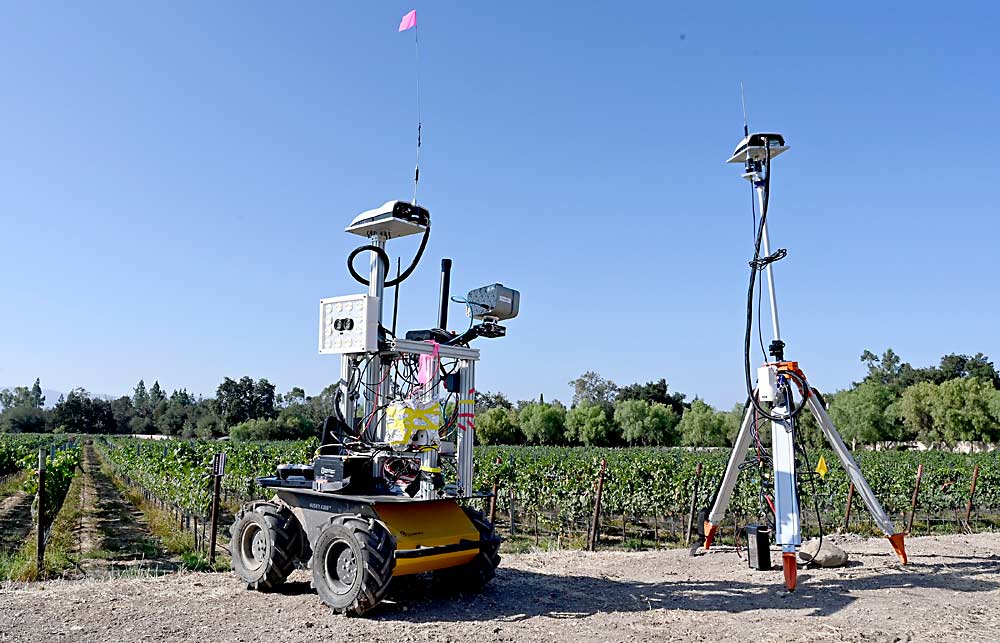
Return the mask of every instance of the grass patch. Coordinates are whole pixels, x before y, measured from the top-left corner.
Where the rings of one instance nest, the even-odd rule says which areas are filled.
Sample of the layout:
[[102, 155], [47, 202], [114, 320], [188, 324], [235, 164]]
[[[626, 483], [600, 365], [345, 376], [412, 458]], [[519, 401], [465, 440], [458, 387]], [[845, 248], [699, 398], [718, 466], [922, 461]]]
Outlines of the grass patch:
[[214, 566], [209, 563], [207, 555], [201, 552], [192, 551], [181, 554], [181, 557], [184, 568], [191, 571], [225, 571], [229, 570], [229, 566], [228, 561], [223, 561], [218, 555]]
[[156, 537], [168, 553], [179, 555], [194, 551], [194, 537], [192, 533], [183, 530], [179, 527], [173, 514], [160, 508], [147, 500], [138, 491], [123, 485], [117, 477], [113, 477], [114, 482], [127, 500], [140, 509], [146, 518], [150, 532]]
[[100, 560], [104, 560], [112, 558], [114, 554], [111, 552], [102, 548], [96, 548], [82, 554], [82, 557], [86, 559]]
[[24, 482], [27, 477], [29, 472], [23, 472], [20, 474], [12, 477], [8, 479], [0, 485], [0, 500], [14, 494], [21, 489]]
[[584, 549], [586, 538], [581, 535], [544, 536], [540, 535], [537, 539], [532, 535], [519, 535], [514, 536], [502, 535], [501, 552], [514, 554], [566, 550], [580, 550]]
[[23, 544], [18, 550], [0, 553], [0, 579], [23, 581], [32, 581], [64, 575], [68, 570], [79, 569], [79, 557], [75, 555], [76, 535], [82, 512], [82, 492], [83, 476], [78, 474], [74, 478], [68, 489], [58, 513], [51, 525], [44, 555], [43, 570], [37, 568], [37, 528], [31, 531]]
[[0, 580], [21, 580], [25, 575], [26, 571], [29, 567], [34, 567], [34, 560], [29, 560], [23, 548], [0, 551]]
[[[167, 552], [178, 557], [184, 569], [192, 571], [228, 571], [230, 568], [228, 558], [217, 555], [215, 565], [210, 565], [206, 553], [196, 550], [194, 535], [180, 527], [174, 515], [170, 512], [145, 499], [139, 491], [124, 484], [122, 480], [105, 465], [102, 468], [125, 498], [143, 513], [147, 521], [149, 530]], [[155, 548], [155, 542], [149, 544]]]

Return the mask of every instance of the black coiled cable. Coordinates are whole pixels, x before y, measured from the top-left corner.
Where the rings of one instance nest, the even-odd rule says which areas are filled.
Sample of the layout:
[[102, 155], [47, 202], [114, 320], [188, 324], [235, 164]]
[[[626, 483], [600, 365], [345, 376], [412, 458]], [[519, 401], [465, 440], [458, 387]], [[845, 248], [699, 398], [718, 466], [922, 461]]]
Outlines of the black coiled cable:
[[[357, 255], [365, 251], [371, 251], [375, 252], [383, 264], [387, 276], [390, 268], [390, 260], [383, 248], [370, 244], [355, 248], [349, 255], [347, 261], [348, 270], [354, 279], [365, 286], [370, 285], [370, 281], [358, 273], [353, 266], [353, 261]], [[410, 276], [418, 264], [426, 247], [430, 232], [430, 225], [428, 225], [424, 232], [419, 247], [409, 267], [395, 278], [385, 281], [384, 286], [389, 287], [396, 286]]]

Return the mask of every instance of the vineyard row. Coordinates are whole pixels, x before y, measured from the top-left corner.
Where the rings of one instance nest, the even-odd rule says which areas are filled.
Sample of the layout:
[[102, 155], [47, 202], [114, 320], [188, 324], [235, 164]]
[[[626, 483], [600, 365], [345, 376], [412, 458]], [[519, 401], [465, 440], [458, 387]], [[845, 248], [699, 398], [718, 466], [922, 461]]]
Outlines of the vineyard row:
[[[601, 460], [607, 462], [601, 513], [683, 523], [690, 510], [698, 465], [702, 467], [699, 505], [707, 504], [720, 479], [729, 453], [724, 450], [699, 450], [647, 448], [613, 449], [574, 447], [479, 447], [476, 452], [476, 488], [499, 488], [495, 510], [506, 516], [513, 504], [519, 513], [544, 513], [546, 523], [558, 529], [585, 523], [593, 511], [595, 484]], [[316, 441], [250, 443], [201, 441], [148, 441], [125, 438], [107, 438], [101, 447], [110, 463], [133, 483], [162, 501], [201, 518], [206, 517], [211, 496], [210, 464], [214, 453], [221, 451], [228, 455], [222, 493], [234, 500], [247, 500], [268, 495], [253, 482], [256, 476], [271, 475], [278, 463], [309, 461]], [[965, 510], [973, 471], [978, 468], [977, 508], [1000, 509], [1000, 456], [994, 453], [970, 455], [934, 452], [864, 452], [856, 455], [863, 472], [890, 515], [902, 518], [909, 512], [918, 465], [924, 465], [918, 505], [925, 516]], [[828, 522], [843, 511], [850, 484], [843, 469], [831, 452], [811, 453], [811, 469], [822, 455], [829, 470], [823, 477], [813, 474], [801, 484], [801, 506], [807, 515], [817, 507]], [[757, 471], [745, 470], [731, 505], [731, 514], [750, 518], [759, 514], [761, 482]]]

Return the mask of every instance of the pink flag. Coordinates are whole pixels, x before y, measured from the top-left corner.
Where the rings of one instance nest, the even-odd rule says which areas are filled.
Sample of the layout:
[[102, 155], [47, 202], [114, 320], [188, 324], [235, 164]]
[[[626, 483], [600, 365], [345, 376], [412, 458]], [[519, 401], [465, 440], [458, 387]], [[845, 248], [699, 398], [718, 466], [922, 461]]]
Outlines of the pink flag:
[[439, 352], [440, 346], [437, 342], [431, 340], [431, 344], [433, 345], [432, 354], [420, 354], [418, 362], [418, 374], [417, 379], [420, 384], [426, 385], [433, 381], [434, 376], [438, 369]]
[[404, 15], [399, 26], [398, 32], [402, 32], [410, 29], [416, 27], [416, 11], [415, 9]]

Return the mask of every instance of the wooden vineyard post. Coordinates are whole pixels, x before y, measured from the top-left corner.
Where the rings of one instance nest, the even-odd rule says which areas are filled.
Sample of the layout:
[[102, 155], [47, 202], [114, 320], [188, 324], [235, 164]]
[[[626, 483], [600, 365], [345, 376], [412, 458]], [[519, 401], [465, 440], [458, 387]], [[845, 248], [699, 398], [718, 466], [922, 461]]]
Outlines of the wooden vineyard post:
[[594, 551], [599, 537], [601, 503], [606, 472], [606, 459], [601, 459], [595, 497], [594, 509], [588, 537], [587, 547], [588, 551]]
[[[492, 495], [490, 499], [489, 510], [489, 521], [492, 525], [495, 523], [497, 499], [497, 495], [499, 490], [499, 474], [494, 479], [492, 489]], [[500, 465], [502, 461], [498, 455], [495, 462], [496, 465]]]
[[977, 463], [974, 467], [970, 489], [970, 493], [965, 515], [965, 521], [964, 521], [966, 529], [970, 529], [969, 524], [973, 504], [973, 500], [976, 488], [979, 471], [979, 464]]
[[509, 523], [510, 534], [512, 537], [516, 535], [515, 514], [515, 486], [512, 481], [509, 488]]
[[855, 489], [853, 482], [849, 487], [845, 511], [845, 515], [842, 530], [842, 532], [847, 532], [849, 525], [853, 500]]
[[700, 479], [702, 474], [702, 463], [699, 462], [696, 468], [694, 486], [688, 518], [687, 527], [685, 537], [685, 544], [690, 544], [697, 507], [698, 496], [699, 492]]
[[923, 469], [923, 463], [917, 465], [918, 466], [914, 488], [911, 503], [911, 510], [906, 530], [907, 534], [911, 533], [917, 504], [918, 496]]
[[[509, 485], [509, 514], [510, 526], [509, 524], [510, 534], [512, 537], [516, 535], [515, 514], [515, 504], [516, 484], [512, 476]], [[510, 470], [513, 474], [514, 468], [514, 460], [512, 454], [509, 459]]]
[[498, 492], [498, 480], [494, 478], [491, 497], [489, 503], [488, 519], [491, 524], [495, 523], [497, 494]]
[[222, 453], [217, 453], [213, 459], [213, 490], [211, 510], [211, 520], [209, 554], [209, 564], [214, 566], [215, 560], [218, 526], [219, 515], [221, 482], [225, 467], [226, 459], [226, 455], [223, 451]]
[[44, 575], [45, 531], [45, 506], [46, 502], [45, 489], [46, 457], [48, 451], [44, 448], [40, 448], [38, 454], [38, 482], [37, 499], [38, 503], [37, 520], [36, 561], [36, 566], [39, 578]]

